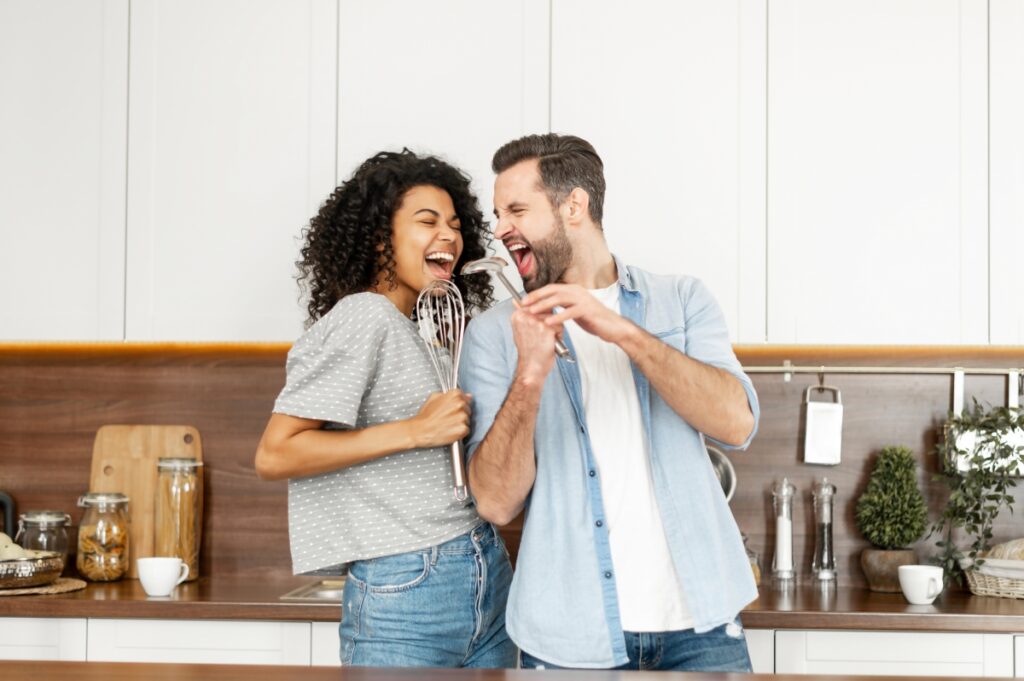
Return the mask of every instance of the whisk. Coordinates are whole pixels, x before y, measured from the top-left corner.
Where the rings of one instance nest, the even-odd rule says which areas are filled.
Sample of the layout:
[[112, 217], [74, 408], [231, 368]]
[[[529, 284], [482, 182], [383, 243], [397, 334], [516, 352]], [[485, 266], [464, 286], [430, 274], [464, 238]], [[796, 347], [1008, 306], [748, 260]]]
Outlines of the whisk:
[[[425, 343], [430, 360], [444, 392], [456, 389], [460, 355], [465, 325], [465, 313], [463, 299], [457, 287], [449, 281], [439, 279], [432, 282], [420, 292], [416, 302], [416, 309], [419, 334]], [[450, 455], [455, 498], [461, 502], [468, 498], [465, 464], [461, 441], [452, 442]]]

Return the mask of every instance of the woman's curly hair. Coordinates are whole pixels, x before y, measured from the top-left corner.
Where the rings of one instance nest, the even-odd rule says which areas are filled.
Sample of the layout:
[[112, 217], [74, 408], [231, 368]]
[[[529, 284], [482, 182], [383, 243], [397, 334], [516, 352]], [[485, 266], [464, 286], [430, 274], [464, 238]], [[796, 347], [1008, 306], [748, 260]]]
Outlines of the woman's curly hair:
[[[392, 242], [392, 221], [405, 193], [415, 186], [433, 186], [448, 192], [461, 223], [463, 250], [453, 270], [457, 274], [464, 262], [487, 256], [488, 230], [476, 197], [471, 191], [469, 176], [437, 157], [417, 155], [406, 148], [399, 152], [380, 152], [363, 162], [350, 179], [335, 189], [303, 232], [304, 244], [298, 265], [300, 286], [308, 289], [310, 298], [307, 307], [310, 325], [325, 314], [344, 296], [368, 290], [378, 281], [378, 275], [383, 267], [389, 286], [395, 286], [395, 263]], [[491, 303], [493, 290], [488, 276], [455, 277], [454, 282], [463, 296], [467, 310], [484, 309]]]

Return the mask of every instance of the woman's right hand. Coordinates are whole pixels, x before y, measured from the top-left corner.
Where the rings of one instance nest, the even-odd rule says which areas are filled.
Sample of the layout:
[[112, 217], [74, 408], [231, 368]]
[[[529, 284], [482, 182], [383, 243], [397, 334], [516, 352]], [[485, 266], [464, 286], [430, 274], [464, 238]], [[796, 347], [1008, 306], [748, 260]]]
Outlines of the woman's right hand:
[[413, 431], [412, 435], [418, 449], [448, 445], [465, 437], [469, 432], [470, 406], [471, 396], [457, 389], [442, 393], [432, 393], [421, 408], [418, 414], [412, 419]]

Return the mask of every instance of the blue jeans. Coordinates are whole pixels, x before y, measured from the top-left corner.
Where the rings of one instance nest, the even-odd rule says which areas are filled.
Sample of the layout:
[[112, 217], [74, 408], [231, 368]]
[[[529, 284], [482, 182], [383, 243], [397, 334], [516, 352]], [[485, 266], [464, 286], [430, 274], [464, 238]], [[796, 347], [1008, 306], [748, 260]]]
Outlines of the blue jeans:
[[[751, 663], [739, 618], [734, 623], [726, 624], [699, 635], [692, 629], [677, 631], [648, 633], [625, 632], [629, 662], [614, 669], [629, 670], [655, 670], [751, 672]], [[521, 651], [520, 664], [523, 669], [563, 669]]]
[[515, 648], [505, 630], [505, 608], [512, 572], [504, 543], [489, 523], [483, 523], [467, 534], [428, 549], [356, 562], [350, 565], [343, 598], [343, 613], [340, 628], [342, 665], [384, 667], [512, 667], [515, 662]]

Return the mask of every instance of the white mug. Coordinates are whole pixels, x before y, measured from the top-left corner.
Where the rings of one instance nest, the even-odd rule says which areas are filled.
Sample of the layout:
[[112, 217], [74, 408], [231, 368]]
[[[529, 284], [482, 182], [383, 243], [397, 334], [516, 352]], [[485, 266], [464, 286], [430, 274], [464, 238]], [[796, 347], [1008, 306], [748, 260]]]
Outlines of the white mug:
[[898, 567], [898, 579], [905, 598], [912, 604], [919, 605], [930, 605], [943, 590], [943, 570], [941, 566], [919, 565], [903, 565]]
[[168, 596], [176, 586], [186, 580], [189, 575], [189, 566], [178, 557], [147, 557], [137, 559], [139, 579], [147, 595], [157, 597]]

